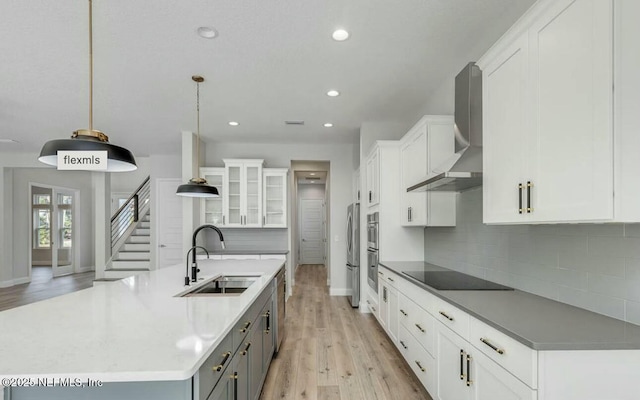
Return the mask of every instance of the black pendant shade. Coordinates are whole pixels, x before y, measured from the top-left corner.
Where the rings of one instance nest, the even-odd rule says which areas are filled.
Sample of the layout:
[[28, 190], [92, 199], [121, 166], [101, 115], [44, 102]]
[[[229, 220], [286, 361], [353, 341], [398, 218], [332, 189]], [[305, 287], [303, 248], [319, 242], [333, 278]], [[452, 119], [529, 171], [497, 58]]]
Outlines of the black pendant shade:
[[107, 172], [126, 172], [136, 170], [137, 166], [134, 156], [128, 149], [92, 138], [80, 136], [76, 138], [50, 140], [44, 144], [40, 153], [39, 161], [49, 165], [57, 166], [57, 151], [107, 151], [108, 158], [107, 167]]
[[179, 186], [175, 194], [182, 196], [187, 197], [219, 197], [219, 193], [216, 187], [211, 186], [207, 185], [205, 180], [205, 183], [195, 183], [191, 182]]
[[[188, 183], [179, 186], [176, 192], [177, 196], [205, 198], [219, 197], [219, 192], [217, 188], [208, 185], [206, 179], [198, 177], [196, 178], [192, 178]], [[196, 84], [196, 101], [197, 123], [196, 153], [197, 165], [200, 166], [199, 154], [200, 156], [200, 107], [199, 84], [205, 81], [202, 76], [195, 75], [191, 77]]]
[[116, 145], [110, 144], [108, 136], [101, 132], [93, 129], [93, 33], [92, 0], [89, 0], [89, 25], [89, 100], [89, 129], [80, 129], [74, 132], [70, 139], [59, 139], [51, 140], [45, 143], [42, 148], [38, 160], [42, 163], [53, 166], [58, 166], [58, 151], [107, 151], [107, 172], [125, 172], [137, 170], [137, 166], [133, 154], [127, 149]]

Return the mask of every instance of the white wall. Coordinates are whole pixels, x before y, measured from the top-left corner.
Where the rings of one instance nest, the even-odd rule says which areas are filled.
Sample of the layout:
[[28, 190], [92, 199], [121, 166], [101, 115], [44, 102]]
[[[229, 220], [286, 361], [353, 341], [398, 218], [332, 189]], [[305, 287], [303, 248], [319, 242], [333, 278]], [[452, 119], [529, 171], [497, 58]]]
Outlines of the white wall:
[[151, 167], [151, 157], [136, 157], [136, 163], [138, 167], [135, 171], [114, 173], [111, 174], [111, 193], [125, 193], [132, 194], [134, 190], [136, 190], [146, 177], [150, 175]]
[[353, 159], [354, 153], [353, 144], [328, 144], [312, 145], [290, 144], [260, 144], [208, 143], [207, 147], [206, 166], [215, 167], [223, 166], [222, 158], [256, 158], [265, 160], [265, 167], [282, 168], [290, 168], [292, 160], [330, 161], [330, 181], [328, 191], [329, 229], [328, 236], [331, 242], [328, 267], [331, 278], [331, 292], [335, 294], [346, 292], [346, 271], [343, 267], [346, 263], [346, 240], [345, 236], [346, 210], [351, 200], [351, 179], [354, 163]]

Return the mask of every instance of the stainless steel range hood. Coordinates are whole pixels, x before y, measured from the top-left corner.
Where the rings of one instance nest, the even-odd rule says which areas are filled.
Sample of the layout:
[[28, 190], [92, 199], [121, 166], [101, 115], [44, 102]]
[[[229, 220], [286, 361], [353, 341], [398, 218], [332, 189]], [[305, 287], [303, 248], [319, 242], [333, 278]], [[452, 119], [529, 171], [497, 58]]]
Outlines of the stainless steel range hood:
[[471, 189], [482, 185], [482, 78], [481, 71], [475, 63], [471, 62], [455, 77], [455, 124], [454, 128], [455, 134], [455, 154], [444, 163], [433, 170], [433, 173], [422, 182], [408, 188], [406, 192], [421, 191], [459, 192]]

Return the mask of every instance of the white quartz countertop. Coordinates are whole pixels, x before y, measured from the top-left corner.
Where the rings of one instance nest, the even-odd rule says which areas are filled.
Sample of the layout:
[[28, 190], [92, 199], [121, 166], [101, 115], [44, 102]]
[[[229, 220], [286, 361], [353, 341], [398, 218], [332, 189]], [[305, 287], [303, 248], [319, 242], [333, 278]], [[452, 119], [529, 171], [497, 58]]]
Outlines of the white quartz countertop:
[[200, 260], [199, 285], [220, 275], [262, 275], [242, 295], [206, 297], [173, 297], [189, 289], [183, 286], [186, 266], [178, 265], [150, 272], [39, 302], [0, 312], [0, 377], [31, 378], [68, 378], [91, 379], [109, 382], [180, 380], [191, 378], [202, 364], [269, 283], [284, 264], [284, 260]]
[[403, 273], [403, 271], [446, 271], [447, 269], [431, 264], [422, 262], [380, 262], [381, 265], [390, 269], [409, 281], [465, 311], [474, 317], [492, 326], [534, 350], [640, 350], [640, 326], [622, 321], [566, 304], [518, 290], [508, 291], [438, 290], [431, 287]]

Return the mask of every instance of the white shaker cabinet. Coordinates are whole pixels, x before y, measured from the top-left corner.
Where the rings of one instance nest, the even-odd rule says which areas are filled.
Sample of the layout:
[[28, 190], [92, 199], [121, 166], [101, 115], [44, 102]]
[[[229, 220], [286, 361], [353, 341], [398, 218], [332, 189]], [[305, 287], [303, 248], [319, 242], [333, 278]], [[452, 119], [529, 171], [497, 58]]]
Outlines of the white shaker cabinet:
[[613, 54], [613, 5], [611, 0], [540, 0], [498, 41], [478, 63], [483, 71], [484, 169], [484, 223], [541, 223], [615, 221], [614, 207]]
[[379, 196], [380, 182], [380, 150], [376, 145], [367, 158], [366, 165], [367, 194], [365, 195], [368, 207], [372, 207], [379, 204], [380, 194]]
[[263, 222], [262, 226], [266, 228], [287, 228], [287, 183], [288, 169], [264, 168], [263, 173], [264, 186], [263, 191]]
[[220, 195], [219, 197], [201, 199], [201, 224], [212, 224], [221, 227], [225, 225], [225, 209], [224, 205], [225, 175], [225, 168], [212, 168], [204, 167], [200, 169], [200, 176], [207, 180], [208, 185], [215, 187], [218, 191]]
[[423, 181], [436, 168], [454, 154], [454, 122], [452, 116], [425, 116], [400, 140], [401, 174], [401, 208], [400, 213], [402, 226], [455, 226], [456, 198], [456, 193], [434, 192], [407, 192], [407, 188]]
[[437, 394], [439, 400], [535, 400], [537, 396], [537, 391], [529, 387], [448, 328], [441, 323], [437, 323], [437, 351], [436, 360], [438, 373]]
[[263, 160], [244, 159], [223, 160], [225, 164], [226, 178], [224, 195], [225, 199], [225, 210], [226, 222], [225, 226], [230, 227], [262, 227], [262, 170]]
[[399, 298], [397, 289], [395, 283], [398, 277], [385, 268], [379, 266], [378, 295], [379, 293], [379, 313], [378, 318], [380, 323], [387, 332], [393, 343], [397, 346], [398, 342], [399, 320]]

